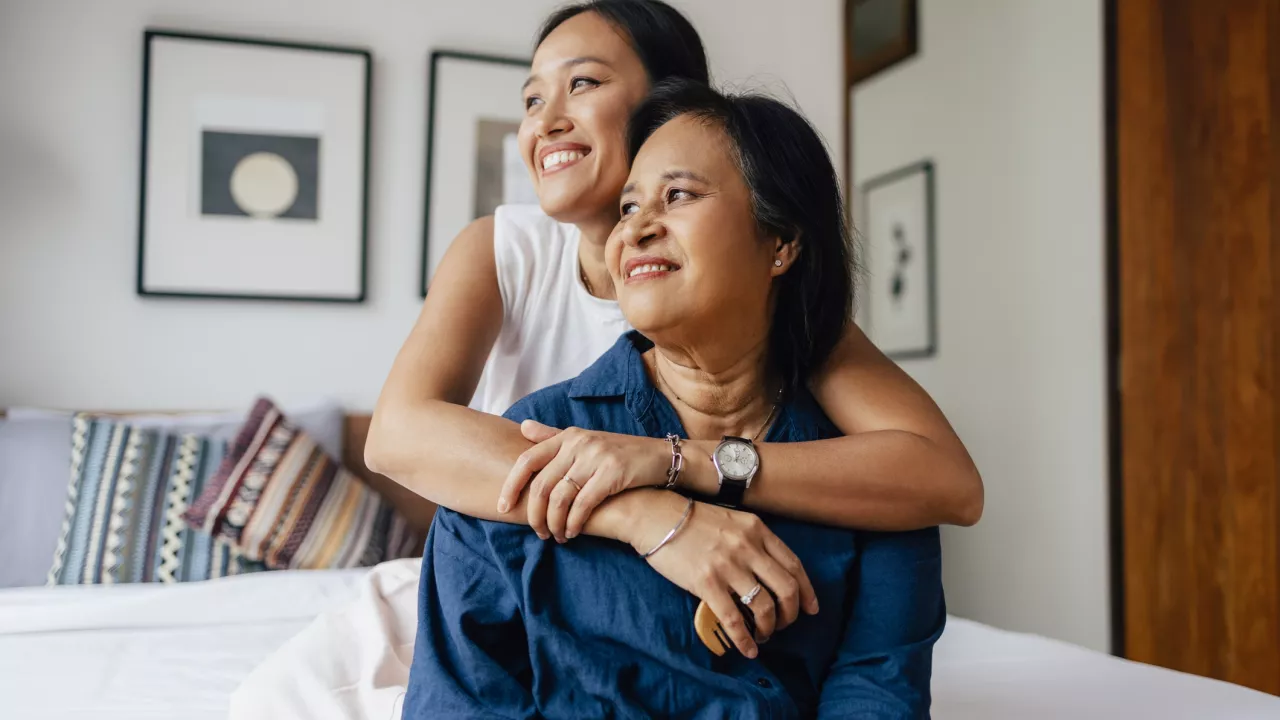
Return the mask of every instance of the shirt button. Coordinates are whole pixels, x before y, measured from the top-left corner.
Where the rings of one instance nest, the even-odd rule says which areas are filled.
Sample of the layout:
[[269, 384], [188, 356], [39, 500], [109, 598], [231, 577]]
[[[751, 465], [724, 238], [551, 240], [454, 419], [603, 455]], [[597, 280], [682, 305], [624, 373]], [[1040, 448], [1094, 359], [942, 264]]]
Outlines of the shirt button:
[[766, 689], [772, 688], [772, 683], [766, 678], [760, 678], [756, 680], [756, 684], [761, 688]]

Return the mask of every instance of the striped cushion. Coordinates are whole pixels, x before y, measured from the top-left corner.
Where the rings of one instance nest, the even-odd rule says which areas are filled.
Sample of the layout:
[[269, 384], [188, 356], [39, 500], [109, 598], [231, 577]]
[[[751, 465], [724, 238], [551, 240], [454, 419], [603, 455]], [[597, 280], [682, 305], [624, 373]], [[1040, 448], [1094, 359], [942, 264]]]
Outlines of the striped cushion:
[[224, 444], [201, 436], [170, 434], [158, 429], [133, 427], [125, 422], [80, 414], [73, 418], [71, 473], [62, 528], [47, 581], [49, 585], [192, 581], [265, 569], [261, 564], [246, 561], [231, 545], [189, 527], [182, 519], [191, 501], [198, 496], [225, 452]]
[[259, 398], [219, 468], [185, 516], [191, 525], [233, 545], [249, 560], [262, 562], [271, 569], [302, 568], [344, 568], [372, 565], [385, 560], [411, 556], [424, 540], [384, 498], [319, 448], [309, 436], [290, 423], [271, 401]]

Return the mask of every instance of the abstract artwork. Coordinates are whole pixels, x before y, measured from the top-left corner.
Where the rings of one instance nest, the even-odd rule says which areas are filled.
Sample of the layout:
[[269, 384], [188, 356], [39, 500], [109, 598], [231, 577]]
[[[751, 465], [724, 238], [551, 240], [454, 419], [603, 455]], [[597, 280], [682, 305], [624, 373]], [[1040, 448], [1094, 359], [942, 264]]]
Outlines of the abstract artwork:
[[427, 129], [427, 156], [423, 243], [420, 273], [421, 291], [424, 297], [434, 272], [453, 239], [473, 220], [493, 213], [502, 204], [536, 204], [538, 200], [518, 146], [518, 131], [523, 114], [522, 87], [529, 74], [528, 60], [447, 51], [432, 52], [429, 73], [430, 114]]
[[894, 359], [908, 359], [934, 356], [937, 344], [934, 197], [934, 166], [927, 160], [869, 180], [862, 188], [864, 210], [857, 223], [864, 233], [863, 264], [867, 271], [860, 314], [870, 338], [885, 354]]
[[144, 35], [143, 130], [137, 292], [148, 296], [361, 302], [366, 292], [370, 55], [366, 50], [150, 30]]
[[204, 130], [201, 139], [201, 213], [205, 215], [225, 215], [273, 218], [318, 219], [317, 196], [320, 137], [238, 133]]
[[527, 170], [519, 152], [517, 136], [520, 123], [500, 120], [480, 119], [477, 124], [477, 136], [475, 162], [475, 184], [473, 218], [493, 214], [498, 206], [504, 204], [536, 204], [538, 200]]

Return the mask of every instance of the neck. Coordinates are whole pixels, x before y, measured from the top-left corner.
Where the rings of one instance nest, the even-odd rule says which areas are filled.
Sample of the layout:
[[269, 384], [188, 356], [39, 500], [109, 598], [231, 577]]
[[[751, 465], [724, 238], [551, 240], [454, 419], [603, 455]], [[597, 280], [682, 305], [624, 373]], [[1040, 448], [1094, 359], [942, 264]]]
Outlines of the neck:
[[603, 218], [593, 221], [576, 223], [581, 238], [579, 246], [579, 265], [585, 282], [590, 293], [596, 297], [612, 300], [616, 299], [616, 291], [605, 262], [605, 244], [618, 220], [616, 214], [609, 218]]
[[645, 356], [657, 387], [673, 405], [690, 439], [719, 439], [726, 435], [756, 439], [763, 436], [764, 426], [772, 415], [777, 396], [776, 389], [767, 379], [767, 342], [762, 340], [738, 352], [703, 354], [694, 349], [657, 347]]

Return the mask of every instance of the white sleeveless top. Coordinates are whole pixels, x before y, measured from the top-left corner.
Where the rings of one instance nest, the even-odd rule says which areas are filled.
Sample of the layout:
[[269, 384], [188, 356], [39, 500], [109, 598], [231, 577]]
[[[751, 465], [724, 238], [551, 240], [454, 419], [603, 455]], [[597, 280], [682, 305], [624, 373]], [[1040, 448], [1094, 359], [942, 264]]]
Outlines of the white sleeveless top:
[[502, 414], [518, 400], [535, 391], [577, 376], [614, 344], [619, 335], [631, 329], [615, 301], [593, 297], [581, 282], [578, 257], [580, 234], [576, 226], [559, 223], [542, 212], [537, 205], [503, 205], [495, 211], [494, 248], [498, 282], [504, 307], [502, 328], [489, 357], [470, 407], [493, 414]]

